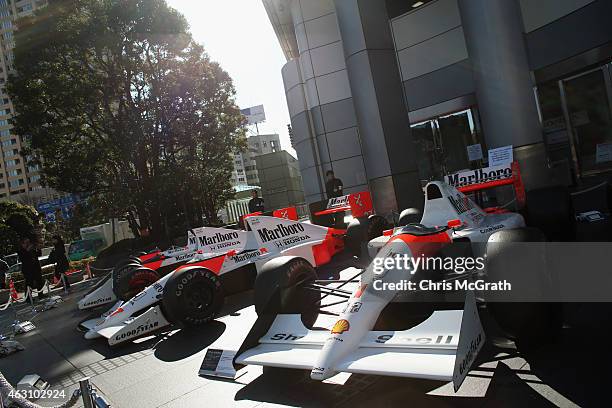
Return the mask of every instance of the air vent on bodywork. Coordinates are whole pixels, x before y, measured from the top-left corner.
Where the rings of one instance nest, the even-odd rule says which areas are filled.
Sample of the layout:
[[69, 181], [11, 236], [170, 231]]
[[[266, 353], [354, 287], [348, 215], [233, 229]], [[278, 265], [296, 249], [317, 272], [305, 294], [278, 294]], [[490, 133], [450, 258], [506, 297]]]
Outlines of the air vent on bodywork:
[[439, 188], [436, 184], [429, 184], [426, 190], [426, 194], [427, 200], [431, 200], [435, 199], [442, 198], [442, 194]]

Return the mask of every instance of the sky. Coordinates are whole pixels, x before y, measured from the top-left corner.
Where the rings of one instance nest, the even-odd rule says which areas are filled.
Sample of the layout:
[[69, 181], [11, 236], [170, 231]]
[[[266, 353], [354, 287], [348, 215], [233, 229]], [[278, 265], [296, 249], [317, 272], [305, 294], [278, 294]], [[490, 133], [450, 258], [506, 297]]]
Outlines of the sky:
[[167, 0], [168, 4], [183, 14], [189, 23], [191, 32], [195, 40], [204, 46], [211, 59], [218, 62], [232, 77], [237, 93], [236, 97], [237, 103], [242, 109], [253, 106], [263, 104], [266, 112], [266, 122], [259, 124], [259, 133], [276, 133], [280, 135], [282, 147], [295, 155], [289, 140], [287, 126], [290, 122], [281, 74], [281, 69], [286, 61], [261, 0]]

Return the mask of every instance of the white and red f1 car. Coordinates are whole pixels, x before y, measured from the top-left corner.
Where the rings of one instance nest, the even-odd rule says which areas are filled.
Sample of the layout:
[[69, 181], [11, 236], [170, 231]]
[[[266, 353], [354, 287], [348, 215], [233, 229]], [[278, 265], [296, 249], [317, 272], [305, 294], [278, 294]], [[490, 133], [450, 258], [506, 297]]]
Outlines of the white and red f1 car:
[[[465, 242], [474, 255], [487, 253], [484, 273], [497, 276], [508, 271], [508, 266], [499, 268], [499, 253], [504, 251], [504, 243], [520, 241], [541, 240], [541, 234], [528, 228], [519, 214], [499, 210], [487, 213], [457, 189], [441, 182], [431, 182], [426, 186], [424, 214], [420, 223], [398, 227], [385, 237], [374, 240], [370, 248], [376, 256], [367, 268], [342, 271], [343, 281], [319, 281], [309, 260], [296, 256], [282, 256], [264, 265], [255, 283], [255, 295], [258, 318], [233, 360], [236, 366], [253, 364], [262, 366], [308, 370], [312, 379], [323, 380], [341, 372], [410, 377], [449, 381], [458, 389], [483, 345], [485, 338], [473, 292], [467, 290], [462, 310], [451, 303], [409, 301], [414, 293], [403, 290], [405, 282], [416, 282], [433, 277], [409, 264], [400, 268], [397, 263], [384, 263], [390, 258], [405, 254], [409, 257], [434, 257], [451, 247], [452, 242]], [[551, 329], [553, 309], [547, 304], [515, 304], [510, 307], [491, 308], [495, 319], [518, 339], [526, 343], [540, 340], [547, 329]], [[474, 278], [473, 271], [460, 272], [453, 270], [434, 278], [440, 282]], [[341, 301], [324, 304], [322, 300], [331, 296]], [[424, 305], [426, 310], [416, 321], [414, 316]], [[334, 307], [343, 301], [344, 309], [333, 311]], [[334, 320], [325, 322], [328, 314], [338, 315]]]
[[[259, 269], [272, 259], [284, 256], [297, 256], [308, 261], [313, 267], [328, 263], [332, 257], [344, 248], [344, 230], [285, 219], [263, 216], [251, 216], [246, 219], [251, 230], [243, 231], [207, 228], [195, 233], [199, 242], [208, 245], [224, 245], [222, 253], [198, 252], [184, 265], [156, 281], [132, 298], [117, 305], [115, 309], [101, 318], [81, 322], [81, 327], [87, 330], [85, 338], [105, 337], [113, 345], [144, 336], [173, 324], [189, 326], [201, 325], [214, 318], [223, 304], [225, 294], [237, 292], [251, 288]], [[152, 271], [143, 266], [134, 270], [134, 276]]]
[[[111, 272], [97, 283], [78, 303], [78, 308], [82, 310], [91, 309], [105, 304], [114, 303], [109, 312], [115, 310], [121, 303], [130, 299], [148, 286], [154, 283], [160, 278], [191, 260], [197, 255], [202, 259], [208, 258], [234, 250], [241, 251], [247, 248], [255, 248], [256, 244], [250, 233], [245, 231], [224, 228], [200, 227], [187, 231], [187, 243], [185, 247], [177, 248], [129, 257], [116, 265]], [[293, 220], [297, 220], [297, 212], [294, 206], [269, 212], [271, 216]]]

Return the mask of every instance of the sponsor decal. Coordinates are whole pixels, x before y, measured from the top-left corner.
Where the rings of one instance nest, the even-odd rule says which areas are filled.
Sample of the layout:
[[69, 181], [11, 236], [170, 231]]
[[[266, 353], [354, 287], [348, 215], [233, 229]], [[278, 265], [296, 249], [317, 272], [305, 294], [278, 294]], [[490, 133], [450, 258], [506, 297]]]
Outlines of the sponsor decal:
[[238, 232], [234, 232], [222, 233], [218, 232], [211, 236], [203, 235], [198, 237], [199, 242], [201, 246], [218, 244], [225, 243], [232, 240], [236, 240], [240, 237]]
[[[453, 337], [452, 335], [439, 335], [435, 337], [421, 337], [417, 338], [401, 336], [395, 336], [395, 341], [408, 344], [427, 345], [434, 345], [451, 344]], [[393, 334], [385, 334], [377, 337], [375, 341], [377, 343], [385, 343], [393, 337]]]
[[313, 367], [312, 372], [323, 372], [325, 369], [321, 367]]
[[250, 251], [242, 254], [238, 254], [231, 256], [231, 259], [235, 261], [237, 263], [249, 260], [257, 257], [261, 255], [261, 252], [257, 250], [253, 251]]
[[341, 334], [347, 331], [349, 331], [350, 327], [350, 326], [349, 322], [345, 319], [339, 319], [334, 325], [331, 331], [332, 334]]
[[112, 297], [108, 297], [104, 298], [100, 298], [86, 303], [84, 303], [83, 307], [86, 307], [100, 304], [105, 303], [112, 301]]
[[174, 257], [176, 261], [179, 261], [188, 260], [194, 257], [195, 256], [195, 252], [190, 252], [192, 253], [181, 254], [183, 255], [177, 255]]
[[291, 334], [281, 333], [277, 333], [273, 335], [272, 335], [270, 339], [272, 340], [279, 341], [283, 340], [292, 341], [298, 340], [304, 337], [305, 336]]
[[159, 283], [157, 281], [153, 286], [154, 289], [159, 293], [163, 292], [164, 287]]
[[271, 229], [265, 228], [258, 230], [258, 233], [263, 242], [267, 242], [278, 239], [298, 234], [301, 232], [304, 232], [304, 226], [298, 223], [286, 226], [281, 224], [277, 224], [277, 226]]
[[500, 225], [496, 225], [479, 230], [481, 231], [479, 232], [483, 234], [493, 232], [498, 230], [504, 228], [504, 225], [502, 224], [498, 224]]
[[156, 321], [154, 322], [149, 322], [142, 324], [131, 330], [117, 335], [115, 336], [115, 340], [119, 341], [128, 339], [139, 336], [139, 335], [144, 334], [158, 327], [160, 322]]
[[332, 341], [343, 342], [344, 340], [338, 337], [331, 336], [327, 338], [326, 341]]
[[494, 181], [506, 179], [512, 176], [512, 170], [510, 166], [497, 166], [479, 169], [447, 175], [445, 178], [447, 183], [448, 184], [454, 187], [458, 187], [467, 185], [484, 183]]
[[327, 205], [327, 209], [344, 206], [348, 205], [348, 195], [332, 198], [329, 199]]
[[459, 194], [454, 196], [449, 196], [448, 198], [451, 204], [458, 214], [464, 213], [474, 209], [474, 205], [470, 199], [466, 196]]
[[352, 303], [347, 305], [343, 312], [344, 313], [358, 313], [362, 306], [362, 303], [360, 302], [354, 302]]
[[476, 354], [483, 339], [482, 333], [479, 333], [478, 336], [471, 341], [469, 348], [465, 357], [459, 364], [459, 375], [463, 375], [466, 370], [470, 367], [473, 361], [476, 357]]
[[359, 193], [354, 196], [355, 202], [356, 205], [361, 208], [364, 207], [363, 200], [362, 202], [361, 193], [360, 195]]
[[284, 209], [279, 211], [279, 218], [289, 219], [287, 218], [289, 218], [288, 214], [288, 210], [286, 209]]

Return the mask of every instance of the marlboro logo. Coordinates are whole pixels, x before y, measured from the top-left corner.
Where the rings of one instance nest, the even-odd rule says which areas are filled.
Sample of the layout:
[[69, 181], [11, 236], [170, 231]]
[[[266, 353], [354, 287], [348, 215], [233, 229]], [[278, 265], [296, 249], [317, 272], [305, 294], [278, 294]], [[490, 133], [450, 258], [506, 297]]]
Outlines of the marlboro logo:
[[456, 173], [445, 176], [446, 183], [454, 187], [460, 187], [468, 185], [477, 184], [506, 179], [512, 177], [512, 171], [510, 163], [509, 165], [496, 166], [485, 168]]

